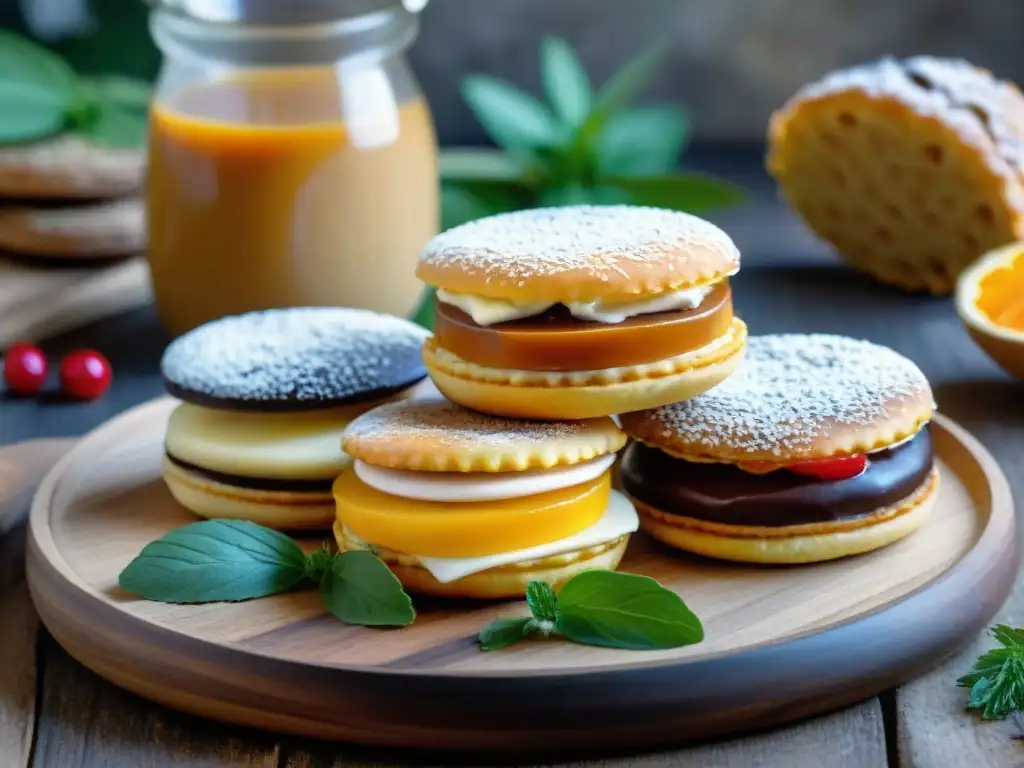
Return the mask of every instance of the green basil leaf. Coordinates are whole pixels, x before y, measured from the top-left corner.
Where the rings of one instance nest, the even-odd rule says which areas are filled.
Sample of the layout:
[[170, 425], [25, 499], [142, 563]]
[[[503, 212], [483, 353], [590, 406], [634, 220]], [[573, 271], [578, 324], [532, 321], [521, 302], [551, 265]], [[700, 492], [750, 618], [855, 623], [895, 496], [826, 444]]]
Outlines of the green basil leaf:
[[297, 586], [304, 579], [306, 558], [300, 547], [284, 534], [246, 521], [234, 520], [208, 520], [191, 524], [171, 531], [158, 540], [145, 546], [140, 553], [119, 575], [120, 588], [150, 600], [174, 603], [197, 603], [244, 600], [278, 593]]
[[439, 159], [439, 173], [442, 180], [454, 182], [483, 180], [490, 181], [518, 182], [531, 173], [530, 164], [523, 158], [515, 154], [491, 149], [450, 149], [441, 151]]
[[369, 552], [353, 550], [336, 554], [321, 584], [321, 596], [325, 605], [333, 615], [345, 623], [368, 626], [404, 626], [413, 622], [415, 614], [410, 597], [405, 593], [398, 579], [382, 561]]
[[1018, 647], [1024, 649], [1024, 629], [1016, 629], [1006, 625], [998, 625], [992, 628], [992, 633], [996, 640], [1005, 646], [1011, 648]]
[[427, 287], [424, 291], [419, 304], [412, 316], [411, 320], [424, 328], [428, 330], [433, 330], [435, 305], [435, 289], [432, 287]]
[[557, 619], [557, 598], [553, 589], [545, 582], [534, 580], [529, 582], [526, 591], [526, 600], [533, 616], [539, 620], [553, 622]]
[[490, 623], [479, 632], [477, 638], [482, 650], [487, 651], [498, 650], [509, 646], [533, 634], [535, 630], [534, 621], [531, 617], [515, 617], [498, 619]]
[[704, 638], [702, 624], [676, 593], [663, 587], [650, 577], [602, 570], [583, 571], [568, 581], [558, 594], [555, 630], [573, 642], [600, 646], [636, 650], [672, 648], [699, 642]]
[[56, 54], [12, 32], [0, 30], [0, 142], [20, 142], [38, 139], [57, 132], [63, 127], [68, 116], [79, 108], [81, 99], [77, 77], [69, 66]]
[[626, 175], [631, 176], [665, 173], [673, 169], [685, 145], [688, 136], [689, 121], [683, 108], [671, 105], [630, 108], [613, 115], [597, 138], [595, 157], [596, 172], [602, 176]]
[[590, 186], [577, 183], [548, 188], [538, 196], [538, 204], [542, 206], [559, 206], [580, 204], [603, 205], [630, 204], [631, 199], [628, 193], [615, 187], [606, 185]]
[[649, 49], [632, 60], [610, 78], [598, 91], [593, 108], [581, 127], [579, 134], [582, 140], [587, 141], [598, 134], [610, 116], [626, 106], [650, 81], [667, 50], [667, 45], [663, 43]]
[[588, 76], [581, 62], [568, 42], [559, 38], [548, 38], [543, 41], [541, 49], [541, 72], [543, 84], [547, 97], [554, 111], [566, 128], [573, 131], [583, 123], [589, 112], [592, 104], [593, 94]]
[[101, 102], [113, 105], [129, 111], [145, 114], [148, 110], [152, 94], [152, 89], [150, 84], [144, 81], [118, 75], [83, 77], [82, 87], [85, 98], [94, 102]]
[[496, 143], [509, 149], [527, 150], [554, 144], [559, 140], [559, 133], [553, 116], [548, 108], [534, 97], [503, 81], [488, 76], [469, 76], [463, 80], [461, 90], [464, 99], [478, 121]]
[[694, 213], [725, 207], [739, 203], [744, 197], [742, 190], [730, 183], [713, 177], [688, 173], [684, 174], [666, 174], [642, 177], [628, 177], [622, 176], [608, 179], [607, 182], [625, 191], [634, 205], [657, 207]]
[[72, 128], [75, 132], [85, 136], [95, 143], [102, 146], [127, 148], [140, 147], [146, 143], [147, 133], [147, 122], [145, 113], [137, 113], [122, 108], [110, 102], [102, 101], [91, 103], [88, 115]]
[[481, 179], [473, 181], [446, 182], [442, 187], [441, 198], [442, 224], [444, 230], [463, 223], [495, 214], [530, 207], [532, 202], [530, 191], [517, 182], [489, 181]]

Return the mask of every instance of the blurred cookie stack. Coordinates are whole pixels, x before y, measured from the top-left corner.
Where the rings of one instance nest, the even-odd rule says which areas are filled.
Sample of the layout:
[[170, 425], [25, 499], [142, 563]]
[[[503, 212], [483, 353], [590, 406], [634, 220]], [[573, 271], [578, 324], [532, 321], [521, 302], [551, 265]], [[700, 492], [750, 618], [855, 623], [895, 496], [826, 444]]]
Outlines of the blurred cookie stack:
[[145, 246], [144, 202], [141, 195], [145, 166], [145, 149], [98, 146], [77, 135], [68, 134], [29, 144], [0, 146], [0, 253], [39, 262], [90, 262], [120, 258], [141, 253]]

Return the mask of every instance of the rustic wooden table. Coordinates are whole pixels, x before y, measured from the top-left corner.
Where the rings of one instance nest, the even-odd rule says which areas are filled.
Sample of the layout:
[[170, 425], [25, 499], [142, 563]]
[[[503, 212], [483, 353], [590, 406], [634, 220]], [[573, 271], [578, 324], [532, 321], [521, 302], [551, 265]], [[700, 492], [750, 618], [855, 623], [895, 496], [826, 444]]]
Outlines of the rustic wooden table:
[[[904, 296], [847, 271], [782, 208], [753, 163], [738, 167], [731, 164], [731, 173], [755, 191], [751, 205], [715, 217], [734, 237], [744, 253], [745, 267], [734, 283], [737, 307], [755, 333], [814, 330], [850, 334], [886, 344], [916, 360], [932, 381], [940, 410], [973, 432], [991, 450], [1010, 479], [1016, 499], [1024, 499], [1024, 382], [1010, 380], [983, 355], [962, 330], [949, 299]], [[216, 724], [173, 712], [116, 689], [71, 660], [39, 627], [23, 583], [0, 588], [0, 768], [91, 766], [347, 766], [488, 764], [489, 760], [390, 753], [301, 740]], [[962, 711], [966, 695], [952, 683], [991, 640], [982, 637], [924, 677], [846, 710], [769, 732], [648, 755], [577, 764], [596, 766], [738, 766], [846, 766], [983, 767], [1024, 765], [1024, 743], [1016, 739], [1017, 722], [982, 724]], [[117, 379], [106, 399], [90, 404], [13, 401], [0, 402], [0, 445], [46, 436], [79, 434], [123, 409], [162, 393], [155, 371], [165, 340], [150, 308], [127, 314], [53, 340], [46, 346], [55, 354], [82, 345], [97, 347], [112, 359]], [[1019, 584], [998, 619], [1016, 625], [1024, 624], [1024, 591]], [[39, 465], [46, 464], [48, 449], [61, 450], [57, 444], [40, 448]]]

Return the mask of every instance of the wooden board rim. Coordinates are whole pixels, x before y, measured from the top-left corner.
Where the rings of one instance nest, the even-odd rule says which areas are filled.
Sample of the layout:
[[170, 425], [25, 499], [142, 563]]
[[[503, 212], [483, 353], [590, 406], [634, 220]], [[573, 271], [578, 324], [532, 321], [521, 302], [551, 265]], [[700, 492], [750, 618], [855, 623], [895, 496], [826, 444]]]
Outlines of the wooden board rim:
[[[427, 739], [433, 747], [521, 745], [522, 733], [537, 729], [537, 719], [548, 718], [568, 733], [574, 719], [565, 715], [601, 709], [593, 700], [618, 687], [617, 706], [603, 710], [616, 712], [625, 707], [650, 712], [652, 707], [674, 707], [673, 719], [688, 715], [701, 735], [778, 722], [851, 703], [920, 672], [967, 641], [994, 615], [1009, 593], [1020, 559], [1009, 484], [994, 460], [975, 438], [950, 420], [938, 415], [935, 425], [966, 451], [985, 478], [993, 511], [974, 547], [945, 572], [886, 607], [845, 620], [821, 630], [749, 647], [738, 653], [724, 652], [697, 659], [629, 662], [615, 668], [581, 667], [566, 671], [496, 672], [386, 668], [292, 661], [194, 638], [173, 628], [142, 623], [152, 643], [184, 658], [202, 656], [236, 669], [273, 676], [283, 674], [317, 687], [327, 685], [327, 694], [355, 709], [386, 696], [433, 697], [442, 689], [447, 696], [531, 698], [532, 726], [502, 706], [495, 709], [509, 718], [505, 735], [472, 739], [454, 738], [457, 717]], [[68, 636], [63, 618], [50, 609], [46, 597], [48, 575], [64, 579], [61, 588], [88, 594], [89, 590], [60, 555], [52, 538], [47, 539], [49, 505], [63, 471], [92, 446], [84, 441], [57, 464], [43, 482], [31, 512], [29, 580], [41, 617], [71, 654], [86, 662], [112, 650], [79, 648], [83, 640]], [[288, 722], [267, 713], [249, 712], [242, 723], [315, 736], [423, 747], [422, 730], [383, 737], [332, 722]], [[811, 658], [821, 660], [824, 673], [789, 682], [788, 707], [753, 708], [743, 715], [743, 691], [787, 682], [777, 671], [806, 665]], [[838, 647], [869, 647], [907, 622], [916, 628], [914, 642], [896, 646], [886, 658], [846, 657], [843, 671], [828, 665]], [[976, 599], [958, 622], [949, 621], [943, 609], [956, 603], [949, 584], [966, 579]], [[709, 699], [686, 690], [717, 691], [712, 698], [732, 701], [728, 722], [700, 716]], [[557, 705], [534, 701], [538, 680], [569, 692]], [[659, 740], [649, 727], [618, 734], [622, 743], [648, 743]], [[171, 692], [163, 703], [212, 717], [209, 706], [176, 698]], [[91, 609], [115, 621], [128, 615], [94, 597]], [[167, 400], [163, 397], [122, 415], [116, 421]], [[577, 739], [582, 744], [595, 742], [591, 727]], [[686, 675], [687, 685], [677, 683], [681, 673]], [[117, 676], [109, 667], [99, 673]], [[131, 681], [114, 681], [131, 688]]]

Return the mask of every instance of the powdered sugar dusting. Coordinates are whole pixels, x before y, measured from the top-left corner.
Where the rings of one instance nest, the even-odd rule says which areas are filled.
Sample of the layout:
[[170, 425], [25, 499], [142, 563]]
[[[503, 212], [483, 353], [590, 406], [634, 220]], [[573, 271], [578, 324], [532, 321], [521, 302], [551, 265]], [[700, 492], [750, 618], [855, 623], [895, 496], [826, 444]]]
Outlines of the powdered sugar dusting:
[[870, 426], [887, 417], [892, 403], [930, 391], [926, 378], [914, 363], [889, 348], [841, 336], [788, 334], [749, 338], [745, 360], [739, 370], [715, 388], [691, 400], [648, 411], [648, 418], [663, 425], [665, 438], [675, 437], [713, 449], [724, 444], [733, 450], [780, 455], [809, 447], [815, 438], [826, 434], [830, 424]]
[[650, 263], [664, 261], [666, 249], [684, 251], [696, 247], [719, 252], [739, 269], [739, 252], [727, 234], [713, 224], [688, 214], [655, 208], [617, 205], [613, 206], [574, 206], [532, 209], [497, 215], [470, 222], [443, 232], [428, 243], [421, 256], [423, 263], [451, 263], [469, 274], [483, 273], [487, 278], [516, 282], [580, 269], [603, 281], [623, 272], [619, 262]]
[[398, 401], [380, 406], [356, 418], [346, 427], [345, 438], [356, 437], [361, 439], [388, 438], [399, 436], [426, 438], [442, 446], [502, 447], [511, 443], [524, 441], [542, 443], [570, 438], [587, 433], [591, 423], [586, 421], [531, 421], [510, 419], [488, 415], [468, 409], [442, 398], [426, 398], [415, 400]]
[[429, 332], [404, 319], [364, 310], [341, 308], [296, 308], [257, 312], [225, 318], [199, 327], [169, 344], [160, 363], [164, 380], [188, 393], [218, 399], [257, 403], [313, 403], [337, 401], [378, 390], [407, 386], [426, 376], [421, 357], [421, 347]]

